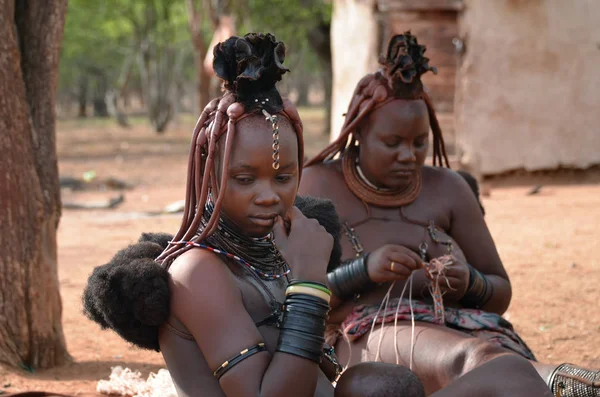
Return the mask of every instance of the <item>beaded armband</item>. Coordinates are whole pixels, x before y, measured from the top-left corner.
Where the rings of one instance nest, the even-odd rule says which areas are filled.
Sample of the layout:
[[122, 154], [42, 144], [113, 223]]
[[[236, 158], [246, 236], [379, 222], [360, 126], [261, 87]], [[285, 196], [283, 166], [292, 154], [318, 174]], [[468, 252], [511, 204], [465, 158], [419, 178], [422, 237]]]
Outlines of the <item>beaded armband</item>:
[[254, 346], [250, 348], [244, 350], [235, 356], [226, 361], [213, 372], [213, 374], [218, 380], [228, 371], [233, 367], [238, 364], [245, 359], [250, 357], [255, 354], [266, 350], [265, 344], [261, 342]]

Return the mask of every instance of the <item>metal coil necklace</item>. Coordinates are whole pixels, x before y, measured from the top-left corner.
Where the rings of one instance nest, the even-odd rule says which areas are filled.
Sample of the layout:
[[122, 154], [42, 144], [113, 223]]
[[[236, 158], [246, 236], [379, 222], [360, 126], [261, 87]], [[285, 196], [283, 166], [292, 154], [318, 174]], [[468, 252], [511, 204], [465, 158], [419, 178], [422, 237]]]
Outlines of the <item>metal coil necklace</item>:
[[404, 206], [409, 204], [416, 200], [421, 190], [421, 173], [417, 172], [414, 177], [406, 187], [395, 189], [384, 189], [376, 186], [365, 177], [358, 163], [358, 146], [352, 146], [346, 150], [342, 156], [342, 170], [345, 183], [352, 193], [363, 202], [379, 207], [388, 208], [395, 208]]

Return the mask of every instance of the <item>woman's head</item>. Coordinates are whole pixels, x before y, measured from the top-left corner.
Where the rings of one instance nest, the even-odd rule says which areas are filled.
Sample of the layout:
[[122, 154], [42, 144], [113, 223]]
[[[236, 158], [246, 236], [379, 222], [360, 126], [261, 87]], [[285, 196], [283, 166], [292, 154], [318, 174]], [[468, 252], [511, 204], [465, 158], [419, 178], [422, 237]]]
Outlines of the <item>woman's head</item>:
[[[436, 68], [429, 66], [429, 59], [424, 56], [425, 46], [419, 45], [416, 38], [408, 32], [394, 36], [389, 42], [386, 55], [379, 58], [382, 69], [375, 73], [367, 75], [358, 83], [350, 103], [343, 128], [337, 140], [331, 144], [305, 165], [310, 165], [332, 159], [359, 143], [360, 132], [372, 129], [371, 123], [375, 123], [397, 113], [403, 113], [396, 117], [397, 124], [390, 121], [377, 127], [384, 127], [399, 136], [404, 136], [408, 128], [404, 122], [409, 122], [419, 129], [426, 124], [433, 132], [433, 157], [434, 165], [448, 164], [440, 128], [431, 101], [421, 82], [421, 76], [428, 71], [437, 72]], [[410, 131], [411, 134], [418, 134], [422, 131]]]
[[[285, 55], [285, 46], [269, 34], [249, 34], [243, 37], [233, 37], [215, 46], [213, 66], [218, 77], [223, 80], [224, 95], [210, 102], [203, 111], [194, 130], [188, 166], [185, 209], [181, 226], [173, 241], [157, 260], [167, 264], [186, 248], [181, 241], [202, 241], [217, 228], [221, 211], [236, 224], [243, 232], [254, 236], [267, 234], [271, 229], [273, 221], [269, 216], [284, 214], [293, 204], [301, 172], [301, 161], [303, 157], [302, 125], [296, 110], [289, 100], [283, 100], [274, 86], [288, 70], [282, 66]], [[202, 225], [207, 200], [213, 200], [214, 208], [206, 224]]]
[[[279, 165], [277, 169], [273, 167], [271, 126], [262, 115], [253, 114], [237, 122], [236, 128], [237, 132], [233, 142], [226, 179], [227, 191], [224, 198], [221, 210], [232, 222], [249, 235], [257, 237], [267, 235], [274, 225], [275, 215], [284, 216], [293, 205], [299, 182], [300, 166], [298, 155], [298, 142], [296, 133], [288, 119], [282, 118], [279, 122]], [[225, 154], [222, 148], [219, 152], [219, 158]]]
[[395, 189], [405, 186], [421, 168], [425, 162], [429, 145], [429, 134], [430, 124], [426, 104], [421, 100], [396, 100], [387, 103], [368, 114], [362, 122], [356, 129], [355, 135], [360, 147], [358, 161], [365, 177], [376, 185], [388, 189]]
[[310, 165], [331, 160], [338, 156], [342, 156], [345, 181], [351, 191], [365, 202], [387, 207], [396, 207], [412, 202], [419, 194], [421, 183], [421, 169], [427, 155], [429, 128], [433, 131], [433, 164], [449, 166], [441, 131], [432, 104], [421, 82], [421, 76], [428, 71], [436, 73], [436, 69], [429, 65], [429, 59], [424, 56], [425, 47], [418, 44], [415, 37], [407, 32], [391, 39], [385, 56], [380, 58], [381, 70], [366, 76], [358, 83], [350, 103], [343, 128], [338, 138], [305, 165]]

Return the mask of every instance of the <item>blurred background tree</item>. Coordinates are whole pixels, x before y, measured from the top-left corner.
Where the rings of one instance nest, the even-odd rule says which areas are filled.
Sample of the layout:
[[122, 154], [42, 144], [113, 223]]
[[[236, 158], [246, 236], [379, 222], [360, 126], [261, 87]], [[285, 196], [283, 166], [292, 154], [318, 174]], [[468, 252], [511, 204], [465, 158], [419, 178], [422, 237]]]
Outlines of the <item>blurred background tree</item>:
[[[112, 117], [123, 127], [129, 126], [128, 116], [146, 116], [157, 134], [164, 133], [170, 123], [178, 114], [189, 112], [197, 115], [211, 97], [217, 95], [219, 86], [210, 69], [211, 46], [233, 34], [242, 35], [249, 32], [271, 32], [288, 46], [287, 66], [293, 71], [280, 88], [301, 106], [320, 105], [329, 111], [331, 92], [331, 54], [329, 34], [332, 6], [329, 1], [320, 0], [90, 0], [71, 0], [67, 15], [60, 71], [58, 104], [60, 117]], [[323, 124], [323, 132], [327, 132], [328, 120]]]

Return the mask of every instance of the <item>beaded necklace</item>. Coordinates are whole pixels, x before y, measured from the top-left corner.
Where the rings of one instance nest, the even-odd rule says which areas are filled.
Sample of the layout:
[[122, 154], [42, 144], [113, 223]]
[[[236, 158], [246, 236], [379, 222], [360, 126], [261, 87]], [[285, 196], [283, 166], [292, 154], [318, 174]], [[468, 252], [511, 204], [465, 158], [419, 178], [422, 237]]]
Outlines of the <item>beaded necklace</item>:
[[[288, 275], [291, 270], [283, 257], [273, 242], [273, 236], [271, 232], [267, 236], [254, 238], [245, 235], [235, 227], [233, 223], [225, 215], [221, 214], [217, 228], [205, 241], [179, 241], [174, 243], [201, 248], [232, 259], [246, 267], [261, 278], [265, 280], [275, 280]], [[206, 227], [214, 210], [213, 197], [209, 195], [206, 203], [205, 209], [197, 235], [201, 234]]]
[[290, 269], [286, 267], [283, 273], [276, 274], [272, 273], [267, 273], [262, 271], [258, 268], [252, 265], [248, 262], [236, 255], [204, 244], [191, 241], [179, 241], [177, 242], [171, 242], [177, 244], [183, 244], [208, 250], [217, 254], [225, 256], [234, 260], [247, 267], [251, 270], [257, 274], [262, 278], [266, 280], [275, 280], [285, 276], [290, 273]]

